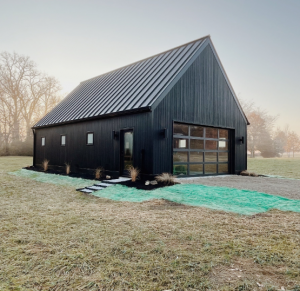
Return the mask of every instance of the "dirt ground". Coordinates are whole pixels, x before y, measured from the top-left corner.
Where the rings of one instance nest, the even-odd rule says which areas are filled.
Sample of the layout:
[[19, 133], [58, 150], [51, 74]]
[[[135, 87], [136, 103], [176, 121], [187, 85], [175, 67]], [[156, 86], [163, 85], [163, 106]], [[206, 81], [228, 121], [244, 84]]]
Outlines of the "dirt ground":
[[244, 176], [232, 175], [230, 176], [220, 176], [208, 177], [186, 178], [177, 179], [180, 183], [199, 184], [210, 186], [216, 186], [233, 188], [256, 191], [279, 196], [285, 197], [291, 199], [300, 199], [300, 180], [284, 179], [279, 178], [257, 177], [250, 177]]

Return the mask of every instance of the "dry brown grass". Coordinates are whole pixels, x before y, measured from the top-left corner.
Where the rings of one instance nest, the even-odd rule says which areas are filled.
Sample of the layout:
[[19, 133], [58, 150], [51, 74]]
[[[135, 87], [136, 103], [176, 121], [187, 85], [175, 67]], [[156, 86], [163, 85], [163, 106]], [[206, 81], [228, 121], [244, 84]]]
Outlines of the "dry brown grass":
[[[277, 290], [284, 286], [286, 290], [291, 290], [300, 284], [299, 270], [300, 266], [300, 214], [275, 210], [253, 216], [244, 216], [196, 207], [187, 206], [162, 200], [157, 200], [140, 203], [118, 202], [93, 197], [76, 192], [73, 188], [45, 184], [19, 177], [7, 175], [7, 171], [20, 168], [29, 163], [28, 158], [0, 157], [0, 220], [0, 290], [169, 290]], [[258, 288], [257, 282], [264, 286]]]
[[159, 175], [154, 178], [159, 182], [169, 185], [174, 185], [175, 183], [175, 179], [176, 177], [169, 173], [163, 173]]
[[98, 167], [95, 171], [95, 179], [97, 179], [97, 180], [101, 179], [102, 174], [104, 173], [104, 169], [102, 167]]
[[284, 158], [249, 158], [247, 163], [248, 167], [248, 171], [252, 171], [258, 174], [271, 175], [277, 175], [285, 177], [300, 179], [300, 157], [290, 158], [282, 157]]
[[42, 163], [43, 169], [45, 172], [48, 170], [49, 160], [45, 159], [44, 159]]
[[130, 166], [127, 168], [129, 175], [130, 179], [131, 177], [132, 182], [136, 182], [137, 178], [138, 179], [140, 171], [139, 169], [132, 166]]
[[71, 168], [71, 165], [69, 163], [65, 163], [65, 170], [67, 175], [69, 175], [71, 171], [70, 172]]

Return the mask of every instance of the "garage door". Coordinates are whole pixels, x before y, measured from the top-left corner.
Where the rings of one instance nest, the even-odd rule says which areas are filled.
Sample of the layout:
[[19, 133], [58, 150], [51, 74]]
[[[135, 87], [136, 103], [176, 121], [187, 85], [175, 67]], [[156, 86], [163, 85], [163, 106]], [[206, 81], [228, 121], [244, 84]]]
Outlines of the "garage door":
[[207, 127], [177, 123], [174, 123], [173, 128], [173, 173], [176, 175], [186, 175], [190, 176], [197, 175], [207, 175], [224, 174], [229, 173], [229, 130], [218, 128]]

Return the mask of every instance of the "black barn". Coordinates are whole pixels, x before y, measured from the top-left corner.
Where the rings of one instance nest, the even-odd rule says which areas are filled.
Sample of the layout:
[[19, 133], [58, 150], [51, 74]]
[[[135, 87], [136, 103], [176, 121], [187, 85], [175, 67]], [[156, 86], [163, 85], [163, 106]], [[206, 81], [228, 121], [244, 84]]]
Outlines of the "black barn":
[[48, 159], [51, 167], [64, 167], [64, 163], [70, 163], [73, 172], [102, 167], [114, 176], [125, 174], [126, 167], [132, 164], [140, 169], [143, 174], [156, 174], [167, 172], [185, 176], [238, 173], [247, 168], [247, 155], [246, 142], [248, 121], [241, 107], [209, 36], [207, 36], [121, 68], [82, 82], [60, 103], [34, 126], [34, 166], [41, 166], [43, 159]]

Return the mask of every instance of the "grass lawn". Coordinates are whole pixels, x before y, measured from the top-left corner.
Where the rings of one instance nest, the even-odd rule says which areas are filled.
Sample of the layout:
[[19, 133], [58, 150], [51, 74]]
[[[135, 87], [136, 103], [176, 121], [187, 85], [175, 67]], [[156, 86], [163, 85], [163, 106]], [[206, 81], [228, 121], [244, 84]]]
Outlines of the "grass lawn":
[[118, 202], [86, 195], [76, 192], [73, 187], [52, 185], [6, 174], [23, 166], [31, 164], [31, 159], [26, 157], [0, 157], [0, 290], [277, 290], [284, 286], [286, 290], [300, 291], [300, 248], [300, 214], [275, 210], [253, 216], [245, 216], [197, 207], [186, 206], [159, 200], [140, 203]]
[[290, 178], [295, 178], [300, 179], [300, 158], [298, 157], [296, 158], [248, 158], [248, 169], [251, 173], [251, 171], [255, 172], [259, 174], [273, 175], [277, 175]]

